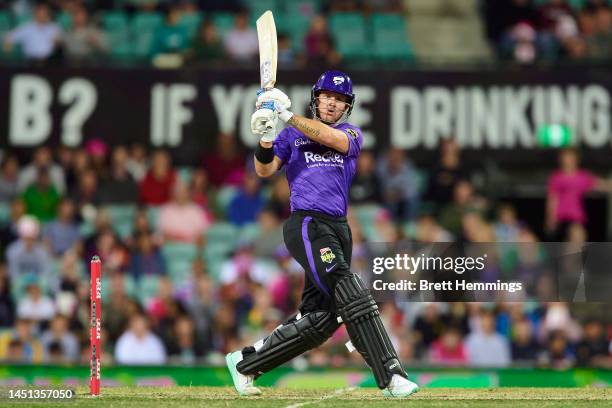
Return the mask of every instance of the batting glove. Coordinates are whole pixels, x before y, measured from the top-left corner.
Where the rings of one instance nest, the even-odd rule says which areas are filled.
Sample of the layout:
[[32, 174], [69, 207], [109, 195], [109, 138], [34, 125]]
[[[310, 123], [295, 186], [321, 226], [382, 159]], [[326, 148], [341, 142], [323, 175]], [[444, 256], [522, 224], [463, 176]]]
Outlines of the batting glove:
[[251, 129], [254, 134], [261, 135], [261, 140], [265, 142], [273, 142], [277, 136], [276, 133], [277, 115], [273, 110], [266, 108], [261, 108], [254, 112], [251, 117]]
[[291, 106], [291, 100], [286, 94], [277, 88], [272, 89], [268, 91], [259, 90], [258, 97], [256, 103], [256, 108], [262, 108], [273, 109], [277, 113], [279, 118], [285, 122], [287, 122], [294, 114], [288, 110]]

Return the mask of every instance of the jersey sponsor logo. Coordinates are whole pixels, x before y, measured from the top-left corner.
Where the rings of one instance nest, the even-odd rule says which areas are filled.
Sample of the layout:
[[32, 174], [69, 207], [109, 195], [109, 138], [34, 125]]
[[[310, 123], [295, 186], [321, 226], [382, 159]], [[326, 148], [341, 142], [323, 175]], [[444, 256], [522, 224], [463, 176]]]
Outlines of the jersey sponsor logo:
[[340, 84], [344, 83], [345, 79], [344, 77], [339, 76], [335, 76], [334, 78], [333, 76], [333, 81], [336, 86], [340, 85]]
[[316, 144], [317, 143], [309, 139], [299, 138], [297, 138], [296, 140], [295, 138], [294, 145], [297, 147], [304, 145]]
[[324, 153], [320, 154], [309, 151], [305, 151], [304, 154], [306, 164], [317, 164], [340, 165], [344, 163], [344, 159], [341, 154], [333, 151], [328, 151]]
[[325, 247], [320, 249], [320, 254], [321, 260], [325, 263], [326, 263], [330, 264], [336, 257], [335, 255], [329, 247]]
[[353, 129], [346, 129], [346, 131], [353, 139], [357, 139], [358, 135], [358, 133]]

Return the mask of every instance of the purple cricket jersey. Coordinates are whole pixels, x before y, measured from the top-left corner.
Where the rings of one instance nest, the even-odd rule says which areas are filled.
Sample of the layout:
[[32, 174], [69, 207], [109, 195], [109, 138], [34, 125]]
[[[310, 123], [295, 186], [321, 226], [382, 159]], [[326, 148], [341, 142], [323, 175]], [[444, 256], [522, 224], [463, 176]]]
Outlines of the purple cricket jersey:
[[362, 147], [363, 139], [360, 129], [347, 123], [343, 123], [333, 127], [345, 132], [349, 140], [349, 148], [347, 153], [343, 154], [331, 148], [312, 141], [301, 132], [292, 127], [287, 127], [278, 135], [273, 145], [275, 155], [280, 158], [286, 169], [286, 174], [291, 192], [290, 203], [292, 212], [298, 210], [306, 210], [315, 211], [338, 217], [346, 216], [348, 204], [348, 193], [356, 168], [356, 162]]

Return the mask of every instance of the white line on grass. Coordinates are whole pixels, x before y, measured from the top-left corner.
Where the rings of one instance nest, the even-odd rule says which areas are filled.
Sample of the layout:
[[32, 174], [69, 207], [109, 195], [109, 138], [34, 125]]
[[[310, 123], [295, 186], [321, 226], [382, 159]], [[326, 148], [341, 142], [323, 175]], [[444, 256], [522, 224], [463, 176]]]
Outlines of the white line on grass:
[[311, 405], [319, 403], [325, 400], [337, 397], [342, 394], [353, 390], [357, 388], [355, 387], [349, 387], [345, 388], [335, 390], [332, 394], [330, 394], [326, 395], [315, 400], [294, 404], [289, 405], [284, 408], [296, 408], [301, 407], [307, 405]]

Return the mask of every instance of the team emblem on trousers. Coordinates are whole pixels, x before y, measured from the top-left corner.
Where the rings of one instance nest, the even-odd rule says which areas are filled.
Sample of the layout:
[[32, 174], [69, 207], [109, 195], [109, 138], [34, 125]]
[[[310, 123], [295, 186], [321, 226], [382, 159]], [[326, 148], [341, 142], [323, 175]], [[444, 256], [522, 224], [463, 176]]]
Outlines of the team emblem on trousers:
[[335, 255], [329, 247], [325, 247], [320, 249], [320, 256], [322, 261], [326, 263], [331, 263], [336, 257]]

